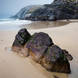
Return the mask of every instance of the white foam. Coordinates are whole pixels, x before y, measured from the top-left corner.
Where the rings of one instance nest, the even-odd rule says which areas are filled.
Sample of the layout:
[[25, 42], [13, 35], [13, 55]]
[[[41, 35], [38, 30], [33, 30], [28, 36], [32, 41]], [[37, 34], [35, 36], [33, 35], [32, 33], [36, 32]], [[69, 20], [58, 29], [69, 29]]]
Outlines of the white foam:
[[2, 20], [1, 20], [0, 24], [19, 24], [17, 25], [24, 24], [30, 24], [32, 22], [28, 20], [18, 20], [20, 19], [12, 20], [4, 19]]
[[33, 23], [31, 21], [27, 20], [23, 20], [15, 19], [17, 20], [11, 19], [1, 19], [0, 22], [0, 30], [10, 30], [19, 29], [21, 25], [22, 25]]

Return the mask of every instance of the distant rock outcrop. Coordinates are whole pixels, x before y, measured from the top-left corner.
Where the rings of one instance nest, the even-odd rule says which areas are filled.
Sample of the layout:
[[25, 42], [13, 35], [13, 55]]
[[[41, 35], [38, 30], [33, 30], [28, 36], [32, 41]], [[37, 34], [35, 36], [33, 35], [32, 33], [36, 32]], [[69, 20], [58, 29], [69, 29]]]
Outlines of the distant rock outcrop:
[[27, 30], [25, 29], [21, 29], [16, 36], [12, 46], [12, 50], [16, 52], [24, 55], [25, 56], [31, 56], [34, 61], [42, 65], [46, 70], [56, 72], [67, 73], [71, 73], [70, 65], [69, 61], [73, 59], [73, 57], [68, 53], [69, 52], [65, 50], [60, 48], [60, 47], [54, 44], [52, 40], [48, 34], [42, 32], [38, 33], [35, 33], [31, 36]]
[[37, 9], [43, 6], [41, 5], [30, 5], [32, 6], [27, 6], [23, 8], [15, 15], [10, 18], [20, 19], [24, 20], [25, 18], [30, 16], [32, 12], [33, 12]]
[[53, 21], [57, 20], [72, 19], [78, 19], [78, 2], [74, 0], [55, 0], [50, 4], [46, 4], [42, 6], [31, 6], [25, 7], [18, 12], [14, 17], [15, 18], [23, 19], [27, 20], [40, 21]]
[[34, 11], [30, 16], [25, 18], [25, 19], [37, 21], [39, 20], [44, 21], [48, 21], [46, 20], [51, 21], [59, 20], [70, 19], [78, 19], [78, 1], [77, 3], [73, 2], [68, 2], [68, 0], [67, 1], [61, 0], [55, 0], [53, 3], [44, 5], [45, 7], [44, 8], [40, 8]]

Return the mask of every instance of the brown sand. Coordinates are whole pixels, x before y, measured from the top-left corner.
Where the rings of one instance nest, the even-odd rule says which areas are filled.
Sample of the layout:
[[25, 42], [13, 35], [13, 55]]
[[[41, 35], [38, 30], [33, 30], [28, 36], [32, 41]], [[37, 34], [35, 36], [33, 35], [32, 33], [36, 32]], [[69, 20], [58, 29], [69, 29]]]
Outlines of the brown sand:
[[74, 22], [75, 23], [71, 23], [66, 25], [62, 27], [51, 28], [39, 29], [34, 30], [36, 29], [34, 29], [30, 30], [29, 28], [29, 32], [33, 34], [35, 32], [40, 32], [40, 31], [48, 33], [52, 38], [55, 44], [59, 45], [62, 48], [66, 49], [73, 55], [74, 59], [74, 60], [70, 62], [71, 66], [71, 69], [72, 73], [68, 75], [66, 74], [56, 73], [48, 72], [42, 67], [38, 64], [37, 64], [34, 62], [29, 58], [23, 57], [11, 51], [11, 46], [13, 42], [15, 36], [17, 32], [18, 31], [0, 31], [0, 78], [59, 78], [57, 77], [62, 78], [77, 78], [78, 76], [78, 52], [77, 54], [78, 50], [78, 23]]

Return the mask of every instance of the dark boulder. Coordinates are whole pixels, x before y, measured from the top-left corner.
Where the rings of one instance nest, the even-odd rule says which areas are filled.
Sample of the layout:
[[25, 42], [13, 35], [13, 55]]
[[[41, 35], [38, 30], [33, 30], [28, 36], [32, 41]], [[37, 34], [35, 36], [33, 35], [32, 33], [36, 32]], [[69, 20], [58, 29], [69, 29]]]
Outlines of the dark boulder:
[[42, 60], [41, 61], [41, 65], [47, 69], [47, 70], [55, 72], [68, 73], [70, 73], [71, 72], [70, 67], [70, 65], [68, 61], [66, 56], [62, 50], [62, 49], [55, 45], [53, 45], [49, 47]]
[[31, 37], [30, 33], [24, 28], [20, 30], [19, 31], [16, 36], [12, 46], [12, 50], [19, 53], [21, 52], [22, 54], [27, 55], [23, 52], [27, 52], [25, 51], [26, 49], [24, 51], [24, 46], [26, 43]]
[[[24, 29], [19, 30], [19, 32], [17, 34], [15, 38], [15, 41], [14, 41], [13, 46], [24, 46], [25, 44], [29, 39], [31, 37], [30, 33], [25, 28]], [[19, 44], [17, 44], [17, 42], [15, 42], [17, 40]], [[19, 45], [20, 44], [20, 45]]]
[[[48, 34], [41, 32], [39, 33], [34, 33], [36, 34], [32, 35], [32, 38], [27, 42], [26, 47], [27, 48], [30, 50], [30, 53], [32, 57], [35, 61], [39, 62], [41, 58], [42, 58], [48, 47], [48, 46], [53, 45], [52, 39], [50, 38]], [[33, 58], [33, 56], [34, 56], [34, 57]]]

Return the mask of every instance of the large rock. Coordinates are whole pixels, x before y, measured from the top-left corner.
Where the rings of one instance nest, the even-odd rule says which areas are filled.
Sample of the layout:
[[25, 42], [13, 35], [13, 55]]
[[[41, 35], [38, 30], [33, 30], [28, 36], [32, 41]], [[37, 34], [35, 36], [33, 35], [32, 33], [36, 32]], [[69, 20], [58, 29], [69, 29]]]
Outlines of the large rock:
[[52, 40], [48, 34], [42, 32], [33, 34], [31, 37], [30, 33], [25, 29], [21, 29], [17, 34], [14, 41], [12, 46], [12, 50], [18, 53], [23, 54], [23, 56], [31, 56], [33, 60], [40, 64], [46, 69], [49, 71], [58, 72], [65, 73], [69, 73], [71, 72], [70, 65], [69, 60], [70, 62], [73, 58], [69, 53], [68, 51], [60, 48], [59, 46], [55, 45], [54, 44]]
[[[16, 36], [12, 46], [12, 50], [19, 53], [24, 54], [22, 55], [27, 56], [28, 55], [27, 51], [28, 52], [26, 48], [24, 48], [24, 46], [26, 43], [31, 37], [30, 33], [24, 28], [24, 29], [19, 30], [19, 31]], [[25, 50], [26, 50], [26, 51], [25, 52]]]
[[47, 69], [47, 70], [56, 72], [69, 73], [71, 72], [70, 67], [70, 65], [68, 61], [67, 57], [64, 53], [62, 49], [55, 45], [53, 45], [49, 47], [41, 61], [41, 65]]
[[48, 34], [41, 32], [39, 33], [34, 33], [36, 34], [32, 35], [32, 38], [27, 42], [26, 47], [27, 48], [30, 50], [30, 53], [33, 59], [37, 62], [39, 62], [41, 58], [42, 58], [48, 47], [48, 46], [53, 45], [53, 41], [52, 40], [49, 36]]

